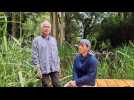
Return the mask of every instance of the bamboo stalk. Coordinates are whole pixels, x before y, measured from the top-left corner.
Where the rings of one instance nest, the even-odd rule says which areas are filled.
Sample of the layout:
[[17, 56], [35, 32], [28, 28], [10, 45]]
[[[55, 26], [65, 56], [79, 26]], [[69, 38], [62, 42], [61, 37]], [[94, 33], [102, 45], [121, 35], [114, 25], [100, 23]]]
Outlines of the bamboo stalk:
[[22, 72], [20, 71], [18, 72], [19, 78], [19, 80], [22, 88], [23, 87], [25, 86], [24, 83], [24, 79], [22, 75]]
[[8, 47], [6, 35], [7, 33], [7, 18], [5, 14], [6, 13], [2, 13], [4, 14], [4, 19], [5, 23], [4, 24], [5, 28], [4, 26], [3, 37], [4, 45], [5, 51], [7, 51], [7, 47]]

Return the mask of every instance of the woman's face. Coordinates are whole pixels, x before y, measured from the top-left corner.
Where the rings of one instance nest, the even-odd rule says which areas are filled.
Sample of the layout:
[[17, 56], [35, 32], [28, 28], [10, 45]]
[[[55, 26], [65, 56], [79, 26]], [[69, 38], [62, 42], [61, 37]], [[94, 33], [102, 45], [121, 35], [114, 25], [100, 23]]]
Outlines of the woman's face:
[[88, 46], [84, 44], [80, 44], [79, 47], [79, 53], [82, 54], [83, 54], [89, 51], [89, 47], [86, 47]]

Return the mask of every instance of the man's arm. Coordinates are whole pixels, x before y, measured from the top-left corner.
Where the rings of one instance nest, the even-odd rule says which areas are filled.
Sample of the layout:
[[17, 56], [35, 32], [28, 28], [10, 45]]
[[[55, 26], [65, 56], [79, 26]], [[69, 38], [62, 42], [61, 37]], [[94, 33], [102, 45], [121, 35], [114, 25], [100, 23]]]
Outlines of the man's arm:
[[33, 40], [32, 45], [32, 63], [37, 66], [39, 66], [39, 61], [38, 54], [38, 50], [36, 40]]
[[77, 55], [75, 59], [74, 58], [73, 70], [73, 80], [77, 80], [78, 79], [78, 75], [76, 67], [76, 62], [77, 64], [76, 59], [77, 61]]
[[35, 67], [35, 71], [36, 70], [39, 77], [39, 78], [43, 78], [42, 77], [41, 71], [39, 63], [39, 59], [38, 56], [39, 58], [38, 54], [39, 56], [38, 51], [37, 44], [35, 40], [33, 40], [32, 47], [32, 62]]
[[78, 78], [78, 73], [77, 72], [76, 65], [77, 61], [76, 63], [77, 58], [76, 60], [77, 57], [77, 55], [74, 60], [73, 69], [73, 76], [71, 82], [70, 80], [67, 84], [66, 83], [64, 87], [77, 87], [76, 84], [76, 82], [75, 82]]

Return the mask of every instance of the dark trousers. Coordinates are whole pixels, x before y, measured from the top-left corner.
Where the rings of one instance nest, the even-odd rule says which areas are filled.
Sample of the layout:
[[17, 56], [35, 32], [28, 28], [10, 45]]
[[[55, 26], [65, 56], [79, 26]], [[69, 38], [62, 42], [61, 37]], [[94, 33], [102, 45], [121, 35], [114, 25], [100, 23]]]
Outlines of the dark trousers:
[[52, 86], [55, 87], [61, 87], [59, 79], [59, 72], [52, 72], [48, 74], [43, 74], [42, 77], [42, 86], [45, 87], [49, 87], [49, 81], [51, 77]]

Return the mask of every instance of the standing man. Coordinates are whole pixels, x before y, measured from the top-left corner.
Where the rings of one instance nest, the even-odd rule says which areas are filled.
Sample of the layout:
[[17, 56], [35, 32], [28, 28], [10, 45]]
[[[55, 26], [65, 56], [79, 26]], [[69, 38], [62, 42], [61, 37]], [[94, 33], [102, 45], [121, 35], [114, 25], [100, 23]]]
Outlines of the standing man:
[[32, 62], [36, 67], [37, 73], [40, 78], [42, 81], [42, 86], [45, 87], [49, 87], [49, 78], [50, 76], [51, 80], [53, 87], [60, 87], [59, 77], [60, 65], [60, 60], [58, 54], [57, 42], [55, 38], [50, 35], [51, 30], [51, 26], [50, 21], [49, 23], [46, 19], [45, 21], [41, 23], [41, 36], [36, 37], [33, 41], [32, 46]]

